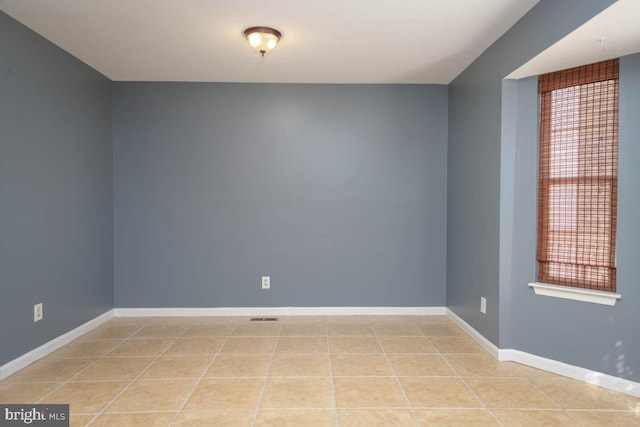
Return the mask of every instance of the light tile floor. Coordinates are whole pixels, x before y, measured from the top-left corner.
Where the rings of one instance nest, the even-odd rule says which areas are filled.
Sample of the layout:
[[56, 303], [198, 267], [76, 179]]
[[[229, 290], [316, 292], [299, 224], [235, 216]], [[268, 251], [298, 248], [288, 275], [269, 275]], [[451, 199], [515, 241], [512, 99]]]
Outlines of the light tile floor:
[[640, 426], [640, 400], [513, 363], [498, 363], [444, 316], [337, 316], [333, 317], [281, 317], [277, 323], [254, 323], [244, 317], [188, 318], [116, 318], [0, 383], [0, 403], [70, 403], [72, 426], [362, 426]]

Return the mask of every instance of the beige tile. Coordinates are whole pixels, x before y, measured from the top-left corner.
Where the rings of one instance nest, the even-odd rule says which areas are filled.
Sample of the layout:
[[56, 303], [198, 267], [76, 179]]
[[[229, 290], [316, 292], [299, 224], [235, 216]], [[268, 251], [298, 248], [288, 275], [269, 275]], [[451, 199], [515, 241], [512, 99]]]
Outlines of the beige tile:
[[271, 356], [267, 354], [260, 354], [256, 355], [218, 355], [206, 373], [204, 377], [262, 377], [266, 375]]
[[555, 379], [559, 376], [547, 371], [542, 370], [512, 362], [508, 362], [509, 366], [519, 375], [526, 378], [551, 379]]
[[141, 357], [158, 356], [172, 344], [174, 340], [172, 339], [153, 338], [151, 339], [129, 339], [108, 354], [109, 357]]
[[141, 357], [133, 357], [131, 358], [106, 358], [98, 360], [74, 379], [74, 381], [87, 381], [110, 380], [132, 380], [155, 359], [151, 357], [147, 358]]
[[141, 379], [184, 379], [199, 378], [210, 363], [211, 358], [207, 357], [190, 356], [186, 357], [181, 356], [177, 357], [167, 356], [163, 356], [154, 361], [152, 365], [142, 374]]
[[5, 404], [14, 404], [25, 403], [23, 404], [35, 403], [52, 391], [61, 385], [61, 383], [12, 383], [0, 382], [0, 403]]
[[81, 337], [80, 340], [90, 340], [99, 339], [118, 338], [123, 339], [131, 336], [139, 330], [143, 326], [120, 324], [105, 324], [89, 332]]
[[399, 376], [456, 376], [455, 372], [448, 366], [442, 356], [435, 354], [389, 354], [388, 356], [395, 373]]
[[476, 355], [445, 355], [444, 357], [462, 377], [513, 377], [518, 376], [517, 371], [513, 368], [513, 364], [497, 361], [488, 355], [480, 354]]
[[443, 315], [426, 315], [424, 316], [414, 316], [413, 322], [418, 325], [433, 324], [444, 324], [442, 323], [454, 324], [447, 316]]
[[153, 317], [149, 319], [148, 325], [157, 326], [190, 326], [199, 323], [199, 319], [204, 319], [204, 317], [178, 316], [159, 316], [157, 317]]
[[329, 363], [329, 359], [327, 354], [276, 354], [272, 362], [270, 373], [271, 376], [276, 377], [280, 376], [284, 377], [297, 376], [330, 376]]
[[334, 353], [381, 353], [382, 351], [377, 339], [374, 337], [330, 337], [329, 339], [330, 351]]
[[381, 344], [385, 352], [390, 353], [439, 353], [436, 348], [428, 339], [419, 337], [380, 337]]
[[324, 323], [291, 323], [289, 324], [283, 324], [280, 334], [282, 336], [325, 336], [327, 332], [326, 331], [326, 327]]
[[481, 409], [430, 409], [428, 410], [416, 410], [415, 412], [418, 419], [423, 426], [438, 427], [455, 427], [459, 426], [470, 427], [490, 427], [499, 425], [487, 410]]
[[636, 410], [629, 412], [618, 412], [606, 411], [602, 412], [594, 411], [573, 411], [569, 412], [570, 416], [578, 421], [585, 427], [615, 426], [618, 427], [636, 427], [640, 425], [640, 410]]
[[368, 317], [370, 323], [375, 324], [410, 324], [415, 325], [419, 319], [425, 316], [403, 315], [372, 315]]
[[446, 324], [435, 324], [421, 325], [420, 329], [424, 335], [429, 336], [456, 336], [465, 335], [461, 329], [454, 325], [444, 323]]
[[343, 316], [337, 315], [339, 316], [327, 316], [325, 319], [328, 324], [354, 324], [356, 325], [361, 324], [365, 324], [367, 325], [371, 323], [370, 316], [362, 315], [356, 315], [352, 316], [348, 315]]
[[144, 327], [133, 336], [133, 338], [173, 338], [181, 336], [188, 328], [188, 325], [172, 324], [151, 324]]
[[231, 337], [226, 342], [220, 352], [224, 354], [245, 354], [268, 353], [272, 353], [276, 343], [276, 338], [266, 337]]
[[328, 378], [269, 378], [266, 385], [262, 401], [262, 408], [327, 408], [332, 406], [332, 396], [331, 383]]
[[234, 378], [218, 378], [214, 379], [206, 379], [201, 381], [185, 406], [185, 410], [216, 409], [255, 409], [264, 384], [264, 379]]
[[342, 409], [338, 411], [338, 422], [340, 426], [355, 427], [384, 427], [388, 426], [401, 427], [414, 427], [416, 424], [413, 415], [410, 410], [400, 409]]
[[255, 411], [243, 410], [228, 411], [220, 410], [215, 411], [199, 411], [195, 412], [183, 411], [178, 415], [171, 426], [182, 427], [220, 426], [229, 427], [251, 427], [253, 422]]
[[374, 324], [373, 328], [376, 334], [380, 336], [421, 336], [423, 335], [420, 329], [416, 326], [412, 324], [392, 323], [388, 323], [386, 324]]
[[91, 420], [95, 417], [95, 414], [74, 414], [69, 416], [70, 423], [70, 427], [84, 427], [88, 425]]
[[9, 377], [8, 382], [63, 382], [68, 380], [95, 361], [95, 359], [67, 359], [45, 358], [29, 366]]
[[124, 389], [127, 384], [126, 382], [76, 382], [68, 383], [44, 399], [42, 403], [64, 403], [70, 405], [70, 413], [98, 413], [119, 393]]
[[278, 342], [276, 350], [277, 353], [327, 353], [327, 340], [323, 337], [281, 337]]
[[538, 410], [521, 410], [515, 411], [497, 410], [493, 410], [494, 414], [503, 425], [507, 427], [551, 426], [555, 426], [562, 427], [562, 426], [571, 427], [576, 426], [576, 422], [567, 414], [560, 410], [548, 410], [544, 411]]
[[230, 325], [234, 325], [239, 322], [243, 322], [248, 320], [249, 318], [245, 316], [199, 316], [197, 317], [190, 317], [191, 321], [189, 322], [190, 326], [197, 325], [219, 325], [223, 324]]
[[446, 337], [430, 337], [429, 339], [434, 346], [442, 353], [455, 354], [487, 354], [475, 341], [465, 336], [448, 336]]
[[640, 399], [588, 384], [566, 378], [558, 377], [554, 379], [531, 378], [531, 381], [552, 399], [566, 409], [599, 409], [622, 410], [637, 410], [640, 406]]
[[333, 354], [331, 357], [331, 363], [332, 371], [334, 376], [389, 376], [393, 375], [389, 364], [386, 358], [383, 354]]
[[333, 336], [371, 336], [375, 334], [372, 328], [369, 324], [347, 323], [330, 323], [327, 325], [328, 335]]
[[124, 325], [131, 326], [135, 326], [138, 328], [142, 328], [142, 327], [152, 323], [153, 318], [147, 317], [117, 317], [110, 320], [103, 325], [110, 326], [120, 326]]
[[183, 337], [205, 337], [226, 336], [230, 335], [234, 328], [234, 324], [226, 324], [201, 324], [190, 326], [188, 330], [184, 333]]
[[296, 427], [300, 426], [311, 427], [333, 427], [335, 417], [332, 410], [294, 410], [288, 409], [286, 410], [261, 410], [256, 419], [255, 427]]
[[425, 378], [401, 377], [400, 381], [405, 392], [411, 403], [414, 407], [437, 408], [437, 407], [456, 408], [476, 408], [482, 406], [459, 378], [435, 378], [437, 377]]
[[334, 378], [334, 386], [336, 402], [337, 407], [346, 408], [352, 408], [365, 407], [369, 408], [378, 407], [406, 407], [407, 403], [395, 379], [391, 378], [346, 378]]
[[306, 316], [282, 316], [278, 318], [282, 324], [305, 323], [303, 324], [316, 323], [324, 324], [326, 320], [325, 316]]
[[175, 414], [172, 412], [152, 412], [148, 413], [118, 414], [101, 414], [91, 425], [91, 427], [136, 427], [140, 426], [151, 427], [164, 427], [169, 425]]
[[67, 345], [52, 353], [51, 357], [60, 358], [96, 358], [104, 356], [125, 340], [120, 339], [99, 339], [95, 340], [75, 341]]
[[558, 406], [534, 388], [527, 380], [519, 378], [468, 378], [467, 383], [484, 403], [491, 408], [516, 408], [523, 409], [527, 408], [544, 409], [556, 409]]
[[196, 380], [149, 380], [147, 381], [136, 381], [107, 408], [106, 412], [110, 413], [119, 412], [162, 411], [173, 411], [178, 410], [195, 385]]
[[165, 354], [168, 355], [205, 355], [212, 356], [216, 354], [226, 340], [224, 338], [216, 337], [191, 337], [189, 338], [178, 338], [167, 350]]
[[278, 336], [281, 328], [280, 324], [267, 324], [256, 323], [252, 324], [238, 324], [233, 332], [233, 336]]

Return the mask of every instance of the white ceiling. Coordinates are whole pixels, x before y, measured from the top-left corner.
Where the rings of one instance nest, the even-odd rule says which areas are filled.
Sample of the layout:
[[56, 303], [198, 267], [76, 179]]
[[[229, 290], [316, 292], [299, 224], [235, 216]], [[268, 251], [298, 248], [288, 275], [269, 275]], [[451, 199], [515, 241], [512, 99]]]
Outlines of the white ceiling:
[[[539, 1], [537, 0], [187, 0], [0, 0], [0, 9], [113, 80], [120, 81], [196, 81], [241, 82], [341, 83], [449, 83], [483, 51]], [[273, 26], [284, 33], [280, 45], [263, 60], [249, 47], [243, 36], [243, 29], [256, 25]]]
[[510, 74], [507, 78], [516, 79], [545, 73], [597, 62], [630, 54], [640, 52], [640, 0], [619, 0], [589, 21]]

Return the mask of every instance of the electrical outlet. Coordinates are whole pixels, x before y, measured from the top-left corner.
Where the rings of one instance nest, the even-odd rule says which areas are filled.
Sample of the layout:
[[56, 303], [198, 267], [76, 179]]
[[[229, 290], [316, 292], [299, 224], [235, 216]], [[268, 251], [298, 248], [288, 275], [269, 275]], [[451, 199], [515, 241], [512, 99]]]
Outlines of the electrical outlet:
[[43, 319], [43, 303], [37, 303], [39, 304], [34, 305], [34, 323]]
[[262, 289], [270, 289], [270, 276], [262, 276], [261, 282], [262, 286]]
[[486, 314], [486, 299], [485, 297], [481, 297], [481, 301], [480, 310], [482, 314]]

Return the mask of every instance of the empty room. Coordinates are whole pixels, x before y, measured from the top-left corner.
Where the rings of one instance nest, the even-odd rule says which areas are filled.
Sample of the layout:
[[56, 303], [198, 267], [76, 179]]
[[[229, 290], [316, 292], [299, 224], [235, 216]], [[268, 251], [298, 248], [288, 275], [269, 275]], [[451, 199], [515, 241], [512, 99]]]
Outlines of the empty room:
[[0, 0], [0, 426], [640, 426], [640, 75], [639, 0], [327, 0], [319, 2], [288, 0]]

